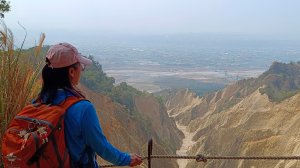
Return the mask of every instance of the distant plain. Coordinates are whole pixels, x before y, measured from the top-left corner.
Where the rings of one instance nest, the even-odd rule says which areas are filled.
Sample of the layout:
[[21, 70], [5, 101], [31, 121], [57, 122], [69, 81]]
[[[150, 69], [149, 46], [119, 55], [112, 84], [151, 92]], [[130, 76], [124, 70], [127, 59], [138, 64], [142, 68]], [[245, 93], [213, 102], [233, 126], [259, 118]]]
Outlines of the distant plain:
[[[216, 90], [236, 81], [247, 78], [256, 77], [268, 69], [271, 64], [275, 61], [287, 63], [300, 61], [300, 41], [290, 40], [255, 39], [249, 36], [193, 35], [189, 34], [187, 35], [172, 35], [150, 36], [129, 36], [93, 38], [93, 40], [81, 41], [75, 43], [84, 54], [94, 56], [100, 63], [106, 73], [116, 79], [116, 83], [125, 82], [141, 90], [152, 92], [156, 92], [164, 89], [193, 87], [191, 89], [201, 90], [202, 85], [214, 86], [208, 90]], [[197, 87], [198, 83], [200, 87]]]

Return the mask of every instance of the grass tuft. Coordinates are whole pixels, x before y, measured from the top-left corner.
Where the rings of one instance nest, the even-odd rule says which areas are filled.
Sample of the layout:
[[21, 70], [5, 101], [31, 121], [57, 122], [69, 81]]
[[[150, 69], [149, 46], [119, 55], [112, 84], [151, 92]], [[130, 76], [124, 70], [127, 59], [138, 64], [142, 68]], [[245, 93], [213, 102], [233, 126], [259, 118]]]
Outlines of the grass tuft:
[[[3, 135], [8, 125], [15, 115], [37, 95], [40, 85], [41, 84], [35, 84], [38, 80], [42, 67], [42, 59], [38, 58], [45, 38], [45, 34], [41, 34], [40, 40], [38, 44], [35, 48], [35, 52], [31, 54], [33, 55], [24, 54], [22, 48], [26, 38], [25, 36], [22, 47], [17, 50], [15, 49], [13, 33], [11, 31], [5, 24], [2, 20], [0, 26], [0, 139], [2, 140]], [[1, 142], [0, 145], [0, 151], [2, 151], [1, 148]], [[0, 168], [2, 162], [0, 160]]]

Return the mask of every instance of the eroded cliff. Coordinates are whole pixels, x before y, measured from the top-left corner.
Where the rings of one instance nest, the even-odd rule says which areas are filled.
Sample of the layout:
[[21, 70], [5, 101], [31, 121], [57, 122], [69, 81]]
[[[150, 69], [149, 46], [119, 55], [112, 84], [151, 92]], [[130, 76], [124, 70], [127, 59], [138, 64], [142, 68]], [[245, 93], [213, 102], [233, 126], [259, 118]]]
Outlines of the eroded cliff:
[[[240, 81], [221, 90], [207, 95], [203, 97], [198, 97], [187, 90], [178, 91], [174, 93], [163, 93], [166, 106], [170, 115], [174, 117], [177, 122], [181, 126], [185, 127], [186, 131], [192, 136], [192, 142], [187, 149], [187, 153], [191, 155], [202, 154], [212, 156], [280, 156], [284, 155], [289, 156], [300, 154], [299, 144], [300, 140], [299, 128], [300, 124], [300, 104], [299, 81], [300, 77], [299, 73], [300, 65], [295, 63], [287, 64], [275, 63], [270, 68], [270, 69], [257, 78], [254, 78]], [[241, 167], [266, 168], [283, 167], [287, 168], [294, 167], [300, 167], [300, 163], [296, 161], [281, 161], [236, 160], [209, 160], [205, 165], [190, 161], [186, 167], [191, 168], [204, 167], [208, 168]]]

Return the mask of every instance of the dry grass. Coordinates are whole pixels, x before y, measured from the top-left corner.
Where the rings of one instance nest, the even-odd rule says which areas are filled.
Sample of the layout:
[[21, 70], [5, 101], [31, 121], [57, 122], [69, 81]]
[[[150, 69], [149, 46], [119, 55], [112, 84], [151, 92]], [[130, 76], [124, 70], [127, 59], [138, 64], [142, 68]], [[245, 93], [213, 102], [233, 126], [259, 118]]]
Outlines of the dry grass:
[[[19, 111], [35, 97], [39, 89], [40, 85], [34, 84], [37, 82], [41, 69], [42, 63], [37, 59], [43, 43], [45, 36], [44, 34], [41, 35], [39, 44], [36, 47], [35, 52], [30, 56], [22, 54], [22, 47], [26, 38], [26, 35], [21, 48], [16, 50], [14, 44], [14, 38], [12, 32], [8, 29], [2, 20], [0, 27], [0, 91], [0, 139], [2, 139], [3, 134], [7, 128], [8, 124], [14, 117], [18, 111]], [[0, 152], [1, 150], [1, 142], [0, 144]]]

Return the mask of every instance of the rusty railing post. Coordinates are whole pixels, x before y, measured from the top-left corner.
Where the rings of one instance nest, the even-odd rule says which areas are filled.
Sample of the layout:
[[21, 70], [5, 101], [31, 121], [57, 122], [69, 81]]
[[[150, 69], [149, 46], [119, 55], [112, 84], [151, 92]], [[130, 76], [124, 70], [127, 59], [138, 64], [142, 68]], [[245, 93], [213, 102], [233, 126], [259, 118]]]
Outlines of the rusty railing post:
[[151, 138], [148, 142], [148, 168], [151, 168], [151, 160], [152, 152], [153, 142]]

